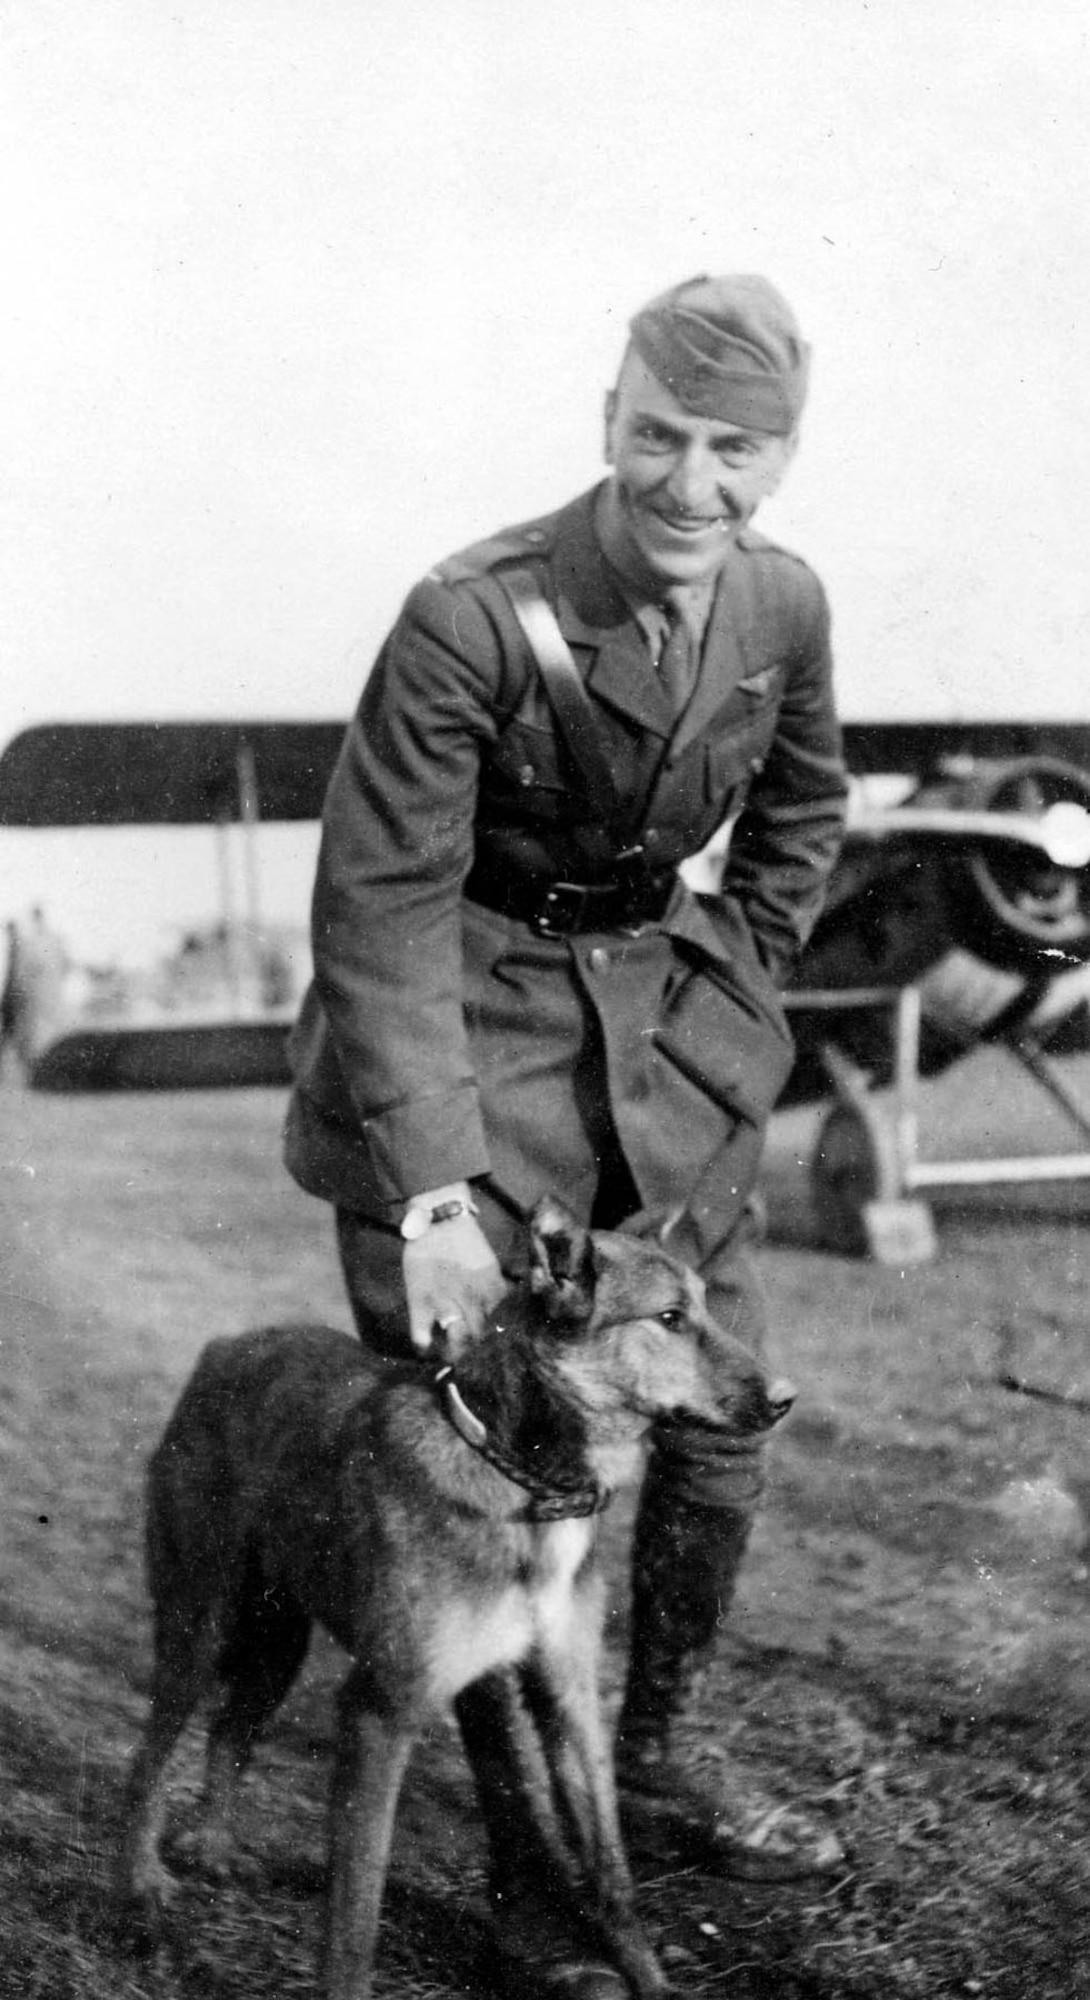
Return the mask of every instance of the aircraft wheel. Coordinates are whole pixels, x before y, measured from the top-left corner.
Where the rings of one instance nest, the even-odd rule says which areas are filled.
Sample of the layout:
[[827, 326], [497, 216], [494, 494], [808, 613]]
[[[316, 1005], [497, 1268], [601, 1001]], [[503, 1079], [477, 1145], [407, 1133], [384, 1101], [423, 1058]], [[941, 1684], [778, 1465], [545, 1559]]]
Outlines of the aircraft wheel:
[[892, 1138], [876, 1110], [838, 1102], [828, 1113], [819, 1131], [810, 1167], [812, 1205], [822, 1245], [843, 1254], [864, 1255], [870, 1249], [865, 1212], [870, 1203], [895, 1200], [900, 1193], [899, 1178]]

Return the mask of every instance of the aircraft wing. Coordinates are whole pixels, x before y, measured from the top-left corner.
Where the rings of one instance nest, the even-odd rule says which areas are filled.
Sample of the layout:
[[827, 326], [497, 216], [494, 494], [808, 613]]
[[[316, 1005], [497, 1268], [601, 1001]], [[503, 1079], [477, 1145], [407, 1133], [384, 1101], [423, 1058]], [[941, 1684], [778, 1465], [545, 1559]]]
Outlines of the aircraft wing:
[[199, 824], [251, 818], [275, 821], [312, 820], [320, 817], [326, 786], [344, 734], [344, 721], [248, 721], [45, 723], [22, 731], [0, 753], [0, 826], [16, 827]]
[[[0, 825], [25, 827], [142, 824], [199, 824], [246, 816], [248, 794], [252, 785], [258, 818], [273, 820], [305, 820], [320, 817], [325, 790], [345, 730], [343, 719], [270, 721], [52, 722], [25, 729], [0, 752]], [[967, 760], [999, 761], [1038, 756], [1066, 759], [1090, 772], [1090, 723], [1056, 720], [1040, 722], [848, 722], [844, 729], [846, 757], [853, 775], [904, 773], [921, 783], [928, 775], [941, 776]]]
[[922, 779], [941, 774], [969, 759], [993, 763], [1027, 757], [1050, 757], [1071, 762], [1090, 772], [1090, 721], [1058, 719], [1019, 721], [1002, 720], [900, 722], [856, 721], [844, 723], [845, 756], [852, 774], [906, 773]]

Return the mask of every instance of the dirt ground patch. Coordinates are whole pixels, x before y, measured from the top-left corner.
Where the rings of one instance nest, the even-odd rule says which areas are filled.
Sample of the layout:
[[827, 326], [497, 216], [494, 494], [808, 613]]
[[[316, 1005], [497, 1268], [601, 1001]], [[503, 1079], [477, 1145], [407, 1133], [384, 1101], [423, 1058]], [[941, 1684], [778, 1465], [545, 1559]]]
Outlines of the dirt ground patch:
[[[753, 2000], [927, 2000], [964, 1994], [1004, 2000], [1081, 2000], [1090, 1990], [1090, 1597], [1085, 1546], [1090, 1504], [1090, 1415], [1006, 1393], [996, 1379], [1004, 1355], [1052, 1386], [1089, 1387], [1090, 1278], [1085, 1191], [965, 1196], [939, 1208], [940, 1259], [905, 1273], [827, 1256], [812, 1243], [802, 1170], [813, 1122], [801, 1113], [777, 1121], [766, 1179], [773, 1233], [764, 1260], [778, 1328], [778, 1358], [801, 1388], [799, 1405], [782, 1437], [729, 1649], [706, 1699], [734, 1756], [773, 1790], [806, 1798], [840, 1835], [848, 1861], [823, 1889], [746, 1890], [689, 1873], [646, 1870], [642, 1896], [680, 1993]], [[141, 1481], [146, 1457], [201, 1343], [211, 1334], [298, 1314], [346, 1323], [325, 1212], [292, 1189], [278, 1166], [278, 1092], [79, 1098], [31, 1096], [3, 1089], [0, 1155], [0, 1446], [6, 1519], [0, 1573], [0, 1995], [9, 2000], [184, 2000], [312, 1993], [335, 1651], [319, 1643], [249, 1782], [238, 1872], [225, 1887], [189, 1875], [171, 1937], [153, 1960], [136, 1958], [116, 1929], [107, 1888], [125, 1765], [143, 1710], [150, 1644], [140, 1560]], [[481, 1841], [454, 1732], [441, 1729], [416, 1762], [403, 1806], [383, 1939], [379, 1992], [419, 2000], [455, 2000], [489, 1992]], [[1041, 1122], [1019, 1083], [982, 1055], [929, 1095], [943, 1145], [1015, 1147]], [[624, 1511], [607, 1527], [618, 1600], [608, 1695], [615, 1700], [624, 1612]], [[196, 1796], [195, 1743], [186, 1745], [174, 1790], [179, 1825]]]

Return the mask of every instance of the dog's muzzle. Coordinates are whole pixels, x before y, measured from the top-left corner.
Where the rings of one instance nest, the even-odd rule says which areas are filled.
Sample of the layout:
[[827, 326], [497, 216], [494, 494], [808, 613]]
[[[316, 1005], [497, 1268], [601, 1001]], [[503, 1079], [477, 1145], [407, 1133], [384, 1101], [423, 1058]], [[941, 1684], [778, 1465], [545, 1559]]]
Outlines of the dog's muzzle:
[[777, 1378], [769, 1387], [765, 1394], [764, 1399], [768, 1412], [768, 1427], [776, 1425], [788, 1415], [796, 1399], [797, 1391], [788, 1378]]
[[730, 1439], [735, 1440], [745, 1448], [746, 1441], [759, 1439], [761, 1435], [779, 1424], [789, 1413], [796, 1398], [795, 1386], [784, 1377], [767, 1386], [754, 1381], [739, 1397], [723, 1401], [719, 1418], [697, 1419], [679, 1412], [677, 1420], [685, 1426], [719, 1435], [724, 1441], [725, 1448], [730, 1449]]

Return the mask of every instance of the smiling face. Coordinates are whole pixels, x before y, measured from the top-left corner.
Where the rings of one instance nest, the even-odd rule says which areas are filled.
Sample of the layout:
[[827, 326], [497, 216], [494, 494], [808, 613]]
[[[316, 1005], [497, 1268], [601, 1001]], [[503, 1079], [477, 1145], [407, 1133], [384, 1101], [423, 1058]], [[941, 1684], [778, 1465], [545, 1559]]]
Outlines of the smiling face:
[[720, 419], [693, 414], [655, 377], [637, 352], [630, 349], [606, 405], [605, 457], [614, 472], [606, 496], [605, 526], [627, 568], [645, 571], [648, 581], [660, 588], [711, 581], [724, 560], [737, 533], [778, 486], [793, 454], [795, 439], [746, 429]]

